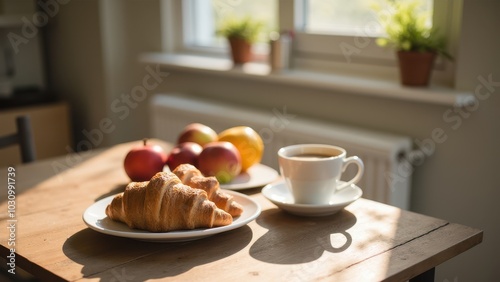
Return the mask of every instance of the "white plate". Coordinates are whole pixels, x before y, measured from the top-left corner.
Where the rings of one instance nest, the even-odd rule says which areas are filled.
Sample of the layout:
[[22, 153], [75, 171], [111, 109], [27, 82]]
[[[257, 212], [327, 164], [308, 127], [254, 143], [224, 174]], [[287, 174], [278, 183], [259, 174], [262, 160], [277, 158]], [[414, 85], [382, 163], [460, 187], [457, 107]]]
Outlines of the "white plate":
[[277, 182], [265, 186], [262, 190], [262, 194], [269, 200], [280, 208], [292, 214], [304, 216], [324, 216], [334, 214], [341, 210], [345, 207], [358, 199], [362, 196], [362, 189], [353, 184], [335, 193], [334, 195], [328, 204], [319, 205], [303, 204], [295, 204], [294, 201], [293, 196], [284, 182]]
[[235, 190], [239, 190], [263, 186], [272, 182], [278, 178], [278, 172], [272, 168], [265, 165], [259, 163], [252, 166], [244, 173], [242, 173], [230, 182], [225, 184], [221, 184], [220, 186], [222, 189]]
[[241, 215], [233, 220], [232, 224], [226, 226], [211, 228], [165, 232], [163, 233], [157, 233], [149, 232], [144, 230], [132, 229], [123, 223], [114, 221], [107, 217], [105, 210], [107, 206], [113, 199], [115, 195], [107, 197], [96, 202], [86, 209], [83, 215], [84, 222], [92, 229], [102, 233], [115, 236], [131, 238], [145, 241], [160, 242], [174, 242], [187, 241], [199, 239], [241, 227], [247, 224], [259, 216], [261, 212], [261, 208], [259, 204], [248, 196], [237, 192], [229, 191], [223, 191], [235, 197], [233, 199], [243, 206], [244, 211]]

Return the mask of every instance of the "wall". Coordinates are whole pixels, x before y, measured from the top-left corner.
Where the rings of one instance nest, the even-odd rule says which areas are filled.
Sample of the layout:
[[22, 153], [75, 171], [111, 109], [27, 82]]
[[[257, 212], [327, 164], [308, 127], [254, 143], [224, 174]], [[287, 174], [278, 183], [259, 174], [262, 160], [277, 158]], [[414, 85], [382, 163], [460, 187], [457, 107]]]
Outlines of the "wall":
[[[72, 1], [65, 5], [59, 7], [58, 13], [52, 18], [44, 30], [47, 55], [47, 72], [49, 89], [54, 92], [60, 97], [70, 103], [75, 141], [85, 138], [84, 132], [88, 132], [98, 126], [100, 117], [106, 114], [104, 89], [105, 81], [103, 76], [101, 44], [100, 33], [101, 24], [98, 12], [98, 0], [91, 1]], [[92, 144], [84, 143], [78, 143], [78, 150], [93, 148]]]
[[161, 32], [159, 0], [140, 1], [107, 0], [100, 2], [100, 13], [103, 20], [101, 35], [103, 46], [106, 83], [106, 99], [107, 114], [104, 118], [109, 117], [117, 128], [109, 136], [111, 144], [149, 137], [148, 123], [149, 119], [147, 97], [155, 92], [157, 81], [153, 79], [143, 80], [150, 77], [152, 69], [156, 73], [156, 66], [150, 66], [139, 63], [138, 56], [144, 52], [157, 52], [161, 50]]
[[148, 136], [148, 120], [147, 105], [145, 101], [135, 102], [129, 98], [135, 87], [142, 85], [144, 76], [148, 74], [146, 67], [138, 62], [138, 55], [143, 52], [161, 51], [159, 0], [142, 1], [94, 0], [73, 0], [60, 7], [58, 12], [50, 21], [45, 30], [49, 88], [71, 104], [75, 142], [72, 146], [77, 150], [82, 150], [105, 146], [134, 139], [141, 139]]
[[[497, 259], [500, 248], [500, 229], [497, 218], [500, 208], [496, 201], [500, 196], [498, 186], [500, 175], [496, 170], [496, 161], [500, 156], [500, 136], [499, 85], [481, 88], [494, 93], [474, 107], [463, 109], [377, 98], [266, 83], [258, 84], [238, 79], [227, 80], [216, 76], [201, 76], [175, 71], [153, 92], [176, 91], [209, 98], [253, 106], [270, 111], [275, 107], [282, 108], [285, 104], [290, 113], [345, 124], [408, 135], [419, 141], [429, 139], [434, 128], [443, 128], [448, 138], [443, 144], [436, 144], [434, 152], [413, 172], [412, 210], [425, 214], [476, 227], [485, 230], [484, 243], [437, 268], [436, 281], [495, 281], [500, 275]], [[102, 118], [110, 117], [116, 126], [114, 131], [106, 135], [106, 144], [139, 139], [148, 134], [146, 101], [142, 102], [122, 121], [110, 106], [121, 94], [130, 92], [135, 86], [140, 85], [145, 74], [144, 66], [137, 64], [136, 57], [140, 52], [158, 51], [161, 37], [158, 1], [109, 1], [72, 0], [64, 9], [48, 30], [49, 44], [49, 68], [52, 73], [50, 85], [73, 103], [77, 130], [96, 128]], [[500, 81], [500, 38], [494, 33], [500, 22], [496, 14], [500, 9], [500, 0], [465, 0], [463, 22], [459, 53], [457, 57], [456, 88], [473, 91], [481, 84], [480, 77], [487, 78], [491, 75], [493, 81]]]

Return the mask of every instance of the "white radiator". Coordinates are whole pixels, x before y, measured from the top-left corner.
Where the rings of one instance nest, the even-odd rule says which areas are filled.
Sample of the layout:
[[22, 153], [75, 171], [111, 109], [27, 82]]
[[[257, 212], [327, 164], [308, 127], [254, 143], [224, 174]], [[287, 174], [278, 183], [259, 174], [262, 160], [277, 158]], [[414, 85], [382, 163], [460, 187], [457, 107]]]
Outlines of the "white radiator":
[[[276, 108], [265, 111], [198, 99], [187, 96], [171, 94], [157, 94], [151, 100], [150, 111], [153, 137], [170, 142], [175, 142], [180, 131], [189, 123], [196, 122], [206, 124], [218, 132], [230, 127], [242, 125], [250, 126], [262, 136], [265, 146], [265, 150], [262, 163], [278, 170], [277, 151], [283, 146], [302, 143], [320, 143], [341, 146], [347, 150], [348, 156], [355, 155], [359, 156], [365, 162], [365, 172], [362, 179], [357, 185], [363, 189], [363, 197], [399, 207], [405, 209], [409, 209], [409, 202], [411, 177], [397, 177], [399, 160], [410, 152], [412, 143], [409, 137], [399, 136], [338, 125], [304, 118], [287, 111], [286, 103], [280, 108]], [[345, 177], [350, 178], [355, 171], [355, 167], [348, 167]]]

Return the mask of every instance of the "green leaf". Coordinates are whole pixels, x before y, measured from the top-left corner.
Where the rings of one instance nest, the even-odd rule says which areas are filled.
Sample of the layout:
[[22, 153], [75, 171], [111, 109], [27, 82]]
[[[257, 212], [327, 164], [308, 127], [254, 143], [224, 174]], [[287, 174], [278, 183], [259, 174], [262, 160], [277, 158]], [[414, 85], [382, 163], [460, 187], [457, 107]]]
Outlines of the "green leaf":
[[240, 18], [229, 17], [222, 21], [217, 30], [217, 34], [223, 36], [227, 38], [240, 38], [248, 41], [252, 43], [256, 41], [260, 33], [264, 27], [264, 23], [260, 21], [254, 20], [250, 17]]
[[421, 1], [416, 0], [408, 1], [402, 1], [386, 0], [385, 7], [380, 6], [374, 6], [375, 11], [378, 13], [380, 22], [385, 30], [387, 37], [377, 39], [377, 44], [384, 47], [389, 46], [399, 50], [426, 52], [425, 51], [435, 52], [442, 55], [446, 58], [451, 59], [451, 55], [446, 51], [446, 42], [445, 38], [441, 36], [436, 28], [429, 28], [426, 24], [431, 16], [430, 12], [422, 11]]

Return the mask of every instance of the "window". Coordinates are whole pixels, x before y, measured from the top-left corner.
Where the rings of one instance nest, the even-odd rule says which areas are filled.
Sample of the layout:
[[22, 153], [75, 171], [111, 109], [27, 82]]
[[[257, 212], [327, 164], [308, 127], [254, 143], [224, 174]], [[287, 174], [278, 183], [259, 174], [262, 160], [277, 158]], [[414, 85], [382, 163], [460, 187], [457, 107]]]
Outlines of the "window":
[[[385, 0], [353, 0], [349, 1], [337, 0], [306, 0], [302, 10], [303, 26], [298, 28], [307, 33], [321, 33], [335, 35], [355, 36], [362, 32], [371, 37], [376, 37], [384, 34], [382, 28], [378, 23], [378, 17], [374, 9], [375, 5], [381, 6], [384, 5]], [[426, 12], [432, 12], [432, 0], [422, 0], [422, 10]], [[432, 27], [432, 20], [427, 24]]]
[[190, 24], [191, 28], [190, 32], [192, 35], [187, 43], [189, 45], [201, 47], [224, 47], [225, 39], [216, 35], [217, 27], [224, 18], [228, 16], [242, 17], [251, 16], [265, 23], [265, 31], [258, 40], [262, 43], [266, 41], [265, 34], [277, 28], [277, 8], [276, 1], [272, 0], [190, 0], [190, 11], [191, 15]]
[[183, 21], [185, 34], [184, 39], [184, 49], [192, 51], [200, 51], [211, 52], [214, 54], [225, 52], [227, 44], [226, 39], [216, 34], [217, 28], [220, 23], [227, 16], [240, 17], [250, 16], [264, 23], [264, 30], [260, 36], [256, 45], [256, 49], [258, 53], [267, 53], [268, 49], [267, 45], [268, 39], [266, 35], [270, 32], [277, 29], [278, 24], [277, 7], [277, 0], [187, 0], [183, 1], [184, 17]]
[[[227, 44], [224, 38], [218, 37], [215, 33], [218, 21], [225, 16], [233, 14], [239, 16], [250, 15], [266, 21], [267, 30], [294, 30], [293, 65], [298, 68], [313, 69], [347, 73], [394, 76], [396, 62], [393, 50], [383, 49], [376, 45], [375, 38], [383, 33], [371, 6], [381, 0], [204, 0], [164, 0], [173, 2], [174, 17], [181, 15], [181, 19], [177, 21], [182, 28], [181, 36], [177, 35], [177, 44], [175, 51], [203, 53], [217, 56], [227, 54]], [[451, 54], [456, 47], [453, 43], [457, 42], [461, 9], [461, 1], [444, 1], [422, 0], [423, 8], [433, 13], [431, 24], [439, 27], [440, 31], [448, 37]], [[438, 61], [437, 68], [441, 73], [435, 74], [439, 80], [452, 84], [453, 75], [452, 62]], [[262, 36], [260, 50], [265, 50], [267, 38]]]

